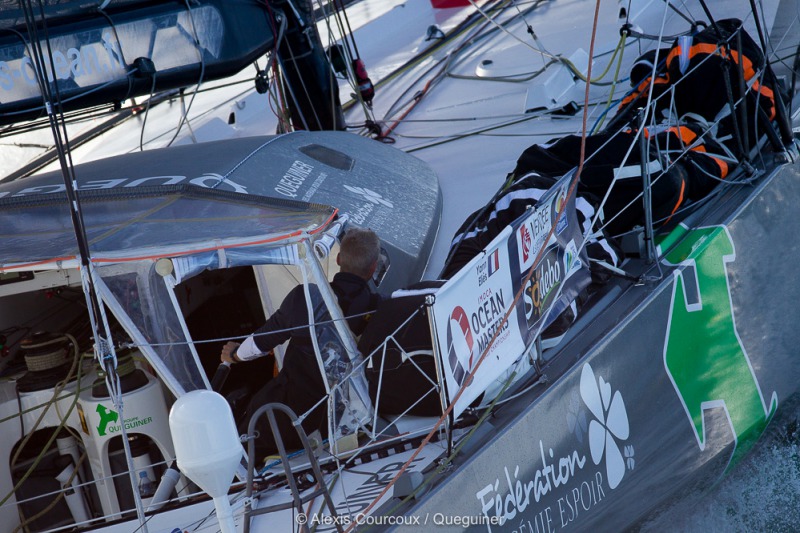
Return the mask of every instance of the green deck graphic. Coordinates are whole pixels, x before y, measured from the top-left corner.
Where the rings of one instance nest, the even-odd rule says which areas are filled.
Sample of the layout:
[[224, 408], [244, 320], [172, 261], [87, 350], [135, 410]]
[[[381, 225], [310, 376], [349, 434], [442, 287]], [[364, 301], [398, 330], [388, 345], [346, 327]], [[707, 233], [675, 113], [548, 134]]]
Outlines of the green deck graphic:
[[728, 468], [736, 464], [753, 446], [766, 427], [777, 407], [777, 395], [773, 392], [768, 410], [752, 367], [736, 330], [726, 268], [726, 264], [735, 261], [735, 248], [726, 227], [717, 226], [691, 230], [678, 246], [667, 254], [665, 261], [673, 265], [683, 265], [685, 269], [676, 271], [670, 316], [664, 351], [665, 366], [695, 431], [700, 449], [705, 449], [706, 434], [703, 410], [722, 406], [725, 410], [735, 439], [735, 447]]

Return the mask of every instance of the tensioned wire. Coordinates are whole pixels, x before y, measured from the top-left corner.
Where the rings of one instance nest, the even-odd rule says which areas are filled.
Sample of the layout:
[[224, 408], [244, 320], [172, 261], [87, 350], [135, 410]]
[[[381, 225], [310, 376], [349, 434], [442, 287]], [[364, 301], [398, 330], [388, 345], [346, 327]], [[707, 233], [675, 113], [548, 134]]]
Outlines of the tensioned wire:
[[[368, 513], [392, 487], [422, 450], [431, 440], [441, 425], [447, 418], [466, 389], [465, 385], [469, 383], [488, 355], [492, 345], [497, 337], [501, 332], [501, 328], [497, 328], [484, 351], [478, 359], [465, 382], [457, 392], [442, 416], [414, 453], [409, 458], [376, 498], [363, 510], [364, 514]], [[561, 210], [558, 211], [548, 234], [544, 241], [546, 243], [554, 232], [560, 218], [570, 198], [574, 195], [578, 181], [584, 165], [586, 146], [588, 112], [587, 112], [590, 84], [587, 83], [584, 97], [583, 126], [579, 164], [567, 194], [567, 200]], [[596, 1], [589, 53], [588, 79], [591, 79], [592, 61], [597, 30], [600, 5], [600, 0]], [[510, 314], [515, 311], [516, 303], [521, 297], [525, 286], [535, 270], [531, 268], [525, 280], [521, 283], [521, 287], [510, 307], [503, 317], [503, 321], [507, 321]], [[544, 251], [544, 245], [538, 252], [533, 263], [536, 264], [540, 259]], [[351, 524], [347, 531], [352, 531], [356, 524]]]

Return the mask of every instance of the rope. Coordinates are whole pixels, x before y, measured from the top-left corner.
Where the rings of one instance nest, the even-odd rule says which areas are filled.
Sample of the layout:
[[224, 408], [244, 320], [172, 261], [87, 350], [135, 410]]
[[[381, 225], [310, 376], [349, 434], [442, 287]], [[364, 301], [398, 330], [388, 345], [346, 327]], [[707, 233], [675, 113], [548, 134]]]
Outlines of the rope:
[[23, 340], [20, 346], [22, 350], [30, 352], [40, 352], [44, 349], [52, 350], [44, 353], [28, 353], [23, 356], [28, 370], [32, 372], [38, 372], [50, 370], [64, 365], [67, 361], [68, 350], [63, 346], [65, 342], [69, 342], [69, 337], [62, 335], [39, 342], [34, 341], [38, 335], [34, 335], [33, 337]]
[[[504, 384], [501, 390], [474, 425], [468, 434], [463, 437], [448, 456], [443, 460], [440, 463], [431, 475], [426, 478], [422, 483], [396, 505], [384, 513], [385, 516], [391, 516], [407, 502], [414, 498], [421, 490], [431, 483], [436, 476], [444, 472], [450, 465], [455, 457], [459, 454], [461, 449], [469, 442], [478, 429], [493, 412], [495, 407], [499, 404], [498, 400], [504, 394], [511, 384], [516, 374], [512, 372], [508, 379]], [[368, 525], [364, 531], [369, 530], [375, 523]]]
[[[475, 374], [485, 360], [495, 340], [501, 332], [502, 328], [497, 328], [480, 357], [461, 387], [443, 414], [416, 450], [379, 494], [361, 513], [366, 514], [375, 507], [380, 500], [393, 486], [426, 445], [429, 443], [440, 427], [450, 414], [458, 401], [472, 381]], [[585, 159], [589, 94], [590, 85], [587, 83], [584, 98], [585, 102], [582, 123], [582, 133], [579, 165], [567, 194], [567, 200], [561, 210], [558, 211], [548, 234], [543, 242], [547, 243], [554, 232], [559, 220], [562, 215], [569, 200], [574, 194], [580, 175], [583, 169]], [[596, 2], [589, 54], [588, 76], [591, 80], [592, 60], [599, 16], [600, 0]], [[515, 311], [516, 303], [520, 298], [527, 283], [535, 271], [531, 267], [516, 296], [514, 301], [505, 314], [502, 323], [506, 322], [511, 313]], [[545, 249], [544, 245], [538, 252], [533, 262], [534, 266], [540, 259]], [[351, 532], [356, 524], [351, 524], [345, 532]]]
[[[620, 53], [614, 75], [614, 77], [606, 104], [606, 109], [610, 109], [612, 104], [614, 94], [619, 75], [624, 54], [624, 43], [627, 36], [627, 32], [623, 30], [621, 36], [620, 43], [622, 46], [622, 53]], [[593, 134], [601, 128], [607, 113], [603, 113], [596, 124], [593, 128], [591, 133]]]
[[[570, 69], [576, 77], [580, 78], [582, 81], [594, 84], [603, 78], [609, 71], [614, 59], [613, 55], [604, 72], [594, 79], [589, 76], [584, 76], [582, 72], [569, 60], [560, 56], [553, 54], [542, 48], [532, 46], [512, 33], [506, 28], [498, 23], [490, 17], [477, 5], [475, 0], [468, 0], [472, 6], [492, 24], [522, 44], [543, 55], [562, 63]], [[538, 44], [538, 39], [535, 38]]]
[[[135, 360], [132, 353], [130, 353], [119, 358], [116, 369], [115, 368], [116, 373], [119, 377], [123, 377], [133, 373], [136, 369]], [[102, 380], [105, 380], [106, 373], [101, 363], [98, 361], [96, 364], [96, 369], [97, 377]]]
[[[76, 375], [78, 386], [80, 385], [82, 367], [79, 363], [81, 358], [77, 342], [71, 335], [67, 335], [73, 343], [75, 352], [72, 365], [66, 378], [55, 386], [51, 400], [47, 403], [31, 429], [19, 444], [9, 463], [12, 470], [15, 465], [22, 451], [34, 434], [50, 407], [55, 405], [55, 399], [71, 380], [72, 376]], [[60, 424], [55, 427], [51, 436], [42, 448], [42, 450], [25, 473], [17, 483], [0, 501], [0, 507], [11, 498], [34, 471], [56, 439], [61, 430], [65, 425], [68, 417], [78, 402], [78, 394], [75, 394], [67, 412], [62, 418]]]
[[[12, 533], [16, 533], [26, 527], [27, 525], [44, 516], [58, 504], [60, 500], [64, 498], [66, 490], [70, 490], [72, 481], [78, 475], [79, 469], [87, 457], [87, 453], [84, 451], [80, 457], [71, 474], [64, 484], [64, 487], [47, 506], [32, 516], [25, 518], [12, 530]], [[21, 508], [17, 508], [21, 517], [22, 515]]]

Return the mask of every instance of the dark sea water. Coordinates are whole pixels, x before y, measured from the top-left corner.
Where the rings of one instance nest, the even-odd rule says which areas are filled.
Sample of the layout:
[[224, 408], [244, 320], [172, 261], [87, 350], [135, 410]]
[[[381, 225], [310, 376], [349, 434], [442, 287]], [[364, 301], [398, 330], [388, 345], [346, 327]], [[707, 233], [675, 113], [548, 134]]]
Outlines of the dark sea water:
[[[795, 428], [789, 427], [789, 434], [776, 435], [757, 447], [733, 472], [702, 498], [680, 502], [641, 530], [650, 532], [661, 532], [665, 531], [703, 533], [756, 532], [782, 533], [800, 532], [800, 439]], [[785, 425], [780, 432], [787, 430]]]

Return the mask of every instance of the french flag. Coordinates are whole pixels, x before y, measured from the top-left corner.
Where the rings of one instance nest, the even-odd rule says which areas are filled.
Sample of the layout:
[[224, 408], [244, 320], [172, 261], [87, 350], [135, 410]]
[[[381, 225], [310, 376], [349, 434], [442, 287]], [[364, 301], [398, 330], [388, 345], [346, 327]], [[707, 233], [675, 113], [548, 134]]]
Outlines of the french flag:
[[488, 276], [493, 275], [496, 271], [500, 269], [499, 254], [499, 249], [495, 249], [491, 254], [488, 259], [487, 269], [488, 271]]

